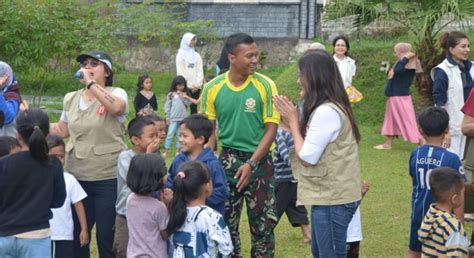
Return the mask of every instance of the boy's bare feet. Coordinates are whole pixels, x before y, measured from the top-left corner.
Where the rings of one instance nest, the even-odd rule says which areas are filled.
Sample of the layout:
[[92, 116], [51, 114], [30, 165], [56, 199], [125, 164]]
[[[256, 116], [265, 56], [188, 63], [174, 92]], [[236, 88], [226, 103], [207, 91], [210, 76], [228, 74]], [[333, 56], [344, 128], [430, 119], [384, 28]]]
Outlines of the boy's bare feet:
[[301, 228], [303, 236], [303, 242], [306, 243], [310, 243], [311, 241], [311, 231], [309, 227], [309, 225], [301, 225]]

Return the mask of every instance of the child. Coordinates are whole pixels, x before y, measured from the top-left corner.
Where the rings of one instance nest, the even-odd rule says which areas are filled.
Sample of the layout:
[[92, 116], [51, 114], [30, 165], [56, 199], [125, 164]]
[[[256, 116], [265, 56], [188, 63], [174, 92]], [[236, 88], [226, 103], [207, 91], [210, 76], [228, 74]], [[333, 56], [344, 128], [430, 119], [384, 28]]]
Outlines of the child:
[[[71, 207], [73, 205], [79, 220], [81, 228], [79, 238], [81, 247], [86, 245], [89, 241], [88, 227], [84, 207], [82, 201], [87, 195], [75, 177], [71, 174], [65, 171], [63, 172], [66, 188], [66, 199], [62, 207], [58, 208], [52, 209], [53, 217], [49, 222], [51, 227], [52, 253], [52, 258], [70, 257], [74, 257], [74, 249], [73, 242], [74, 238], [73, 233], [74, 228]], [[65, 149], [64, 141], [59, 136], [49, 134], [46, 139], [49, 150], [49, 155], [58, 158], [62, 165], [64, 165]]]
[[131, 193], [130, 189], [127, 185], [127, 176], [131, 160], [136, 154], [143, 153], [156, 153], [159, 148], [160, 140], [157, 136], [157, 132], [155, 126], [154, 121], [148, 117], [144, 116], [138, 116], [130, 121], [128, 125], [128, 132], [132, 145], [132, 149], [123, 151], [119, 154], [117, 168], [117, 187], [116, 216], [114, 242], [113, 248], [117, 257], [126, 257], [127, 253], [128, 232], [126, 215], [127, 207], [127, 199]]
[[424, 217], [422, 225], [418, 232], [419, 239], [422, 243], [422, 253], [423, 257], [468, 257], [468, 240], [461, 221], [452, 211], [462, 206], [464, 202], [464, 180], [457, 170], [447, 167], [440, 167], [432, 170], [429, 180], [431, 191], [436, 203], [432, 204]]
[[[159, 116], [155, 114], [151, 114], [146, 116], [153, 120], [157, 131], [157, 135], [160, 141], [160, 145], [161, 144], [165, 141], [166, 137], [166, 120]], [[157, 154], [160, 154], [160, 150], [158, 148]]]
[[167, 181], [166, 188], [172, 188], [174, 178], [178, 172], [181, 164], [187, 161], [196, 160], [203, 162], [209, 168], [213, 189], [212, 194], [206, 200], [206, 205], [214, 209], [224, 216], [225, 206], [225, 202], [228, 197], [227, 183], [224, 171], [220, 162], [210, 148], [204, 146], [208, 141], [212, 133], [212, 122], [201, 114], [193, 114], [184, 119], [180, 124], [180, 134], [179, 139], [183, 152], [176, 156], [171, 165], [169, 171], [169, 175]]
[[286, 213], [289, 221], [293, 227], [301, 227], [304, 243], [311, 243], [311, 232], [309, 227], [308, 214], [305, 206], [296, 206], [297, 186], [297, 182], [292, 174], [291, 165], [289, 157], [289, 151], [294, 148], [293, 138], [290, 132], [279, 126], [275, 140], [274, 165], [275, 169], [274, 171], [276, 187], [275, 190], [275, 198], [276, 214], [279, 222], [282, 215]]
[[233, 247], [228, 228], [225, 223], [222, 215], [205, 205], [206, 200], [212, 192], [212, 185], [207, 167], [202, 163], [198, 161], [190, 161], [181, 165], [174, 179], [173, 185], [174, 193], [170, 209], [172, 212], [170, 216], [167, 228], [167, 232], [170, 237], [170, 257], [217, 257], [230, 255], [233, 251]]
[[19, 151], [19, 146], [17, 141], [14, 137], [8, 136], [0, 136], [0, 157], [7, 156], [5, 155], [13, 154]]
[[172, 143], [173, 138], [176, 132], [176, 153], [179, 153], [180, 146], [178, 136], [179, 138], [179, 123], [186, 117], [187, 113], [187, 108], [191, 102], [184, 95], [188, 95], [187, 90], [186, 81], [184, 77], [180, 76], [176, 76], [172, 83], [172, 84], [166, 97], [165, 108], [166, 122], [168, 125], [168, 132], [166, 137], [165, 146], [165, 150], [162, 156], [167, 157], [169, 149]]
[[[432, 197], [429, 182], [430, 175], [433, 169], [440, 167], [449, 167], [454, 169], [464, 176], [462, 164], [458, 156], [442, 147], [442, 144], [445, 136], [449, 131], [448, 127], [449, 123], [449, 117], [447, 113], [443, 108], [435, 107], [429, 107], [420, 114], [418, 120], [420, 132], [426, 140], [426, 144], [417, 148], [411, 153], [410, 162], [410, 175], [413, 179], [412, 208], [408, 257], [420, 257], [421, 253], [421, 243], [418, 239], [418, 230], [424, 217], [430, 206], [434, 201]], [[455, 212], [459, 219], [463, 217], [463, 207], [455, 208]]]
[[138, 78], [137, 89], [137, 93], [134, 99], [134, 105], [136, 113], [136, 116], [152, 114], [157, 111], [157, 100], [155, 95], [152, 89], [153, 85], [151, 77], [147, 75], [143, 75]]
[[168, 218], [168, 212], [165, 204], [151, 196], [153, 192], [162, 190], [166, 174], [166, 170], [164, 160], [159, 156], [155, 154], [139, 154], [132, 158], [127, 179], [127, 183], [133, 193], [128, 197], [127, 206], [127, 220], [129, 232], [129, 238], [127, 250], [127, 257], [131, 258], [136, 257], [167, 257], [166, 235], [165, 231]]
[[39, 109], [30, 109], [18, 115], [16, 122], [17, 138], [20, 146], [20, 151], [14, 154], [6, 156], [0, 159], [0, 194], [1, 198], [0, 205], [0, 257], [51, 257], [51, 244], [49, 220], [52, 216], [51, 208], [58, 208], [62, 206], [66, 197], [65, 185], [62, 167], [58, 159], [49, 157], [46, 139], [50, 127], [48, 115]]

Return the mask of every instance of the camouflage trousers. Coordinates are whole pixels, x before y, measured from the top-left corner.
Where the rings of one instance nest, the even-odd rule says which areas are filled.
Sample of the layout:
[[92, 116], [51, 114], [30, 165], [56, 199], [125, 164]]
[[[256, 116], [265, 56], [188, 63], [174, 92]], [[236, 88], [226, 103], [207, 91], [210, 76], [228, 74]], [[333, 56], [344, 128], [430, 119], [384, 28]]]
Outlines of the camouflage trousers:
[[251, 177], [249, 184], [243, 192], [237, 192], [236, 184], [238, 180], [234, 178], [235, 174], [240, 166], [244, 164], [247, 159], [249, 159], [252, 153], [248, 153], [226, 148], [224, 148], [219, 158], [224, 168], [229, 187], [229, 197], [225, 207], [225, 221], [229, 228], [234, 248], [234, 252], [232, 257], [241, 257], [241, 246], [239, 230], [239, 224], [244, 198], [246, 203], [247, 213], [251, 234], [251, 257], [274, 257], [274, 252], [275, 242], [273, 230], [277, 222], [275, 207], [274, 186], [274, 179], [273, 175], [274, 171], [273, 163], [270, 154], [267, 154], [260, 162]]

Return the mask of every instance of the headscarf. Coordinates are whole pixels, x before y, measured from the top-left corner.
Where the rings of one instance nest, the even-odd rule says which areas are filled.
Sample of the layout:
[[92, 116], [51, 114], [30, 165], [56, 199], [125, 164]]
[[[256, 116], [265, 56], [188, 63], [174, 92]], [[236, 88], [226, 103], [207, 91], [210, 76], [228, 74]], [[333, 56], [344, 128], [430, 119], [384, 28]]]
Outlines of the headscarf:
[[178, 54], [180, 54], [184, 55], [187, 66], [189, 66], [189, 64], [195, 64], [196, 62], [196, 53], [194, 49], [195, 48], [190, 47], [190, 42], [191, 44], [192, 39], [196, 37], [196, 35], [192, 33], [188, 32], [183, 35], [178, 52]]
[[[412, 47], [410, 43], [400, 42], [395, 45], [394, 50], [396, 55], [399, 60], [403, 58], [406, 54], [412, 51]], [[406, 69], [414, 69], [416, 73], [421, 73], [423, 72], [420, 61], [416, 56], [412, 58], [411, 58], [407, 64], [405, 66]], [[388, 74], [388, 79], [392, 79], [394, 74], [393, 69], [390, 69], [390, 70]]]

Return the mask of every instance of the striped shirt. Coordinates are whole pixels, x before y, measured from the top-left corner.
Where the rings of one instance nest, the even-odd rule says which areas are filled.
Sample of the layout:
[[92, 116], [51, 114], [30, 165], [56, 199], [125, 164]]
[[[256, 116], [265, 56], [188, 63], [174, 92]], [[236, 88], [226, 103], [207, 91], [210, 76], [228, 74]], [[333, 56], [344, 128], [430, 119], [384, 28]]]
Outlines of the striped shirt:
[[293, 138], [291, 133], [280, 128], [278, 128], [276, 136], [275, 141], [274, 164], [275, 169], [274, 170], [275, 182], [296, 182], [296, 179], [293, 177], [289, 155], [290, 150], [294, 149], [294, 145]]
[[448, 212], [438, 209], [435, 204], [432, 204], [429, 209], [418, 232], [419, 239], [422, 243], [422, 257], [467, 257], [468, 253], [468, 240], [462, 224], [452, 212]]

